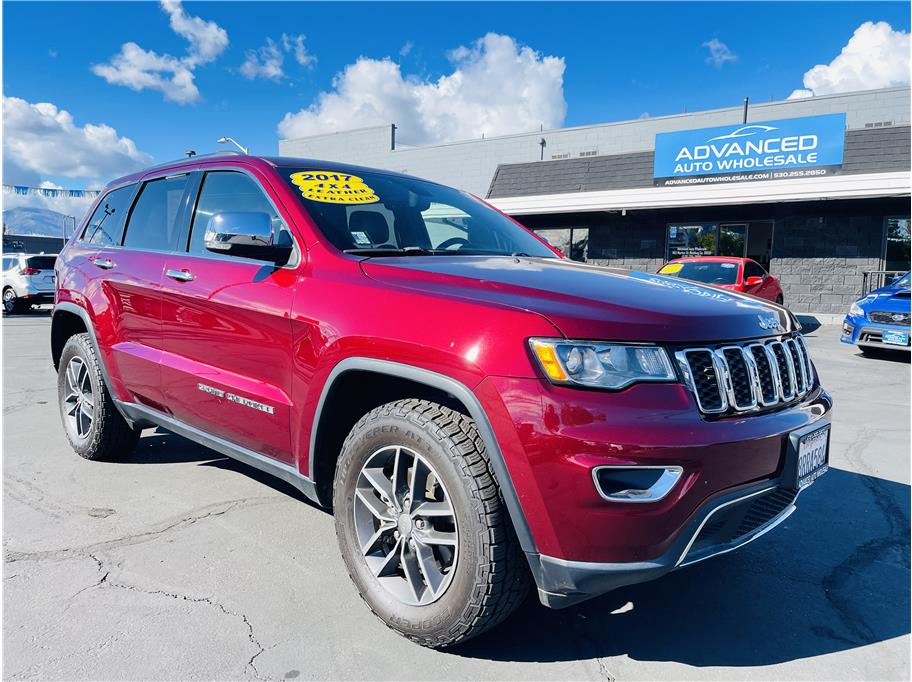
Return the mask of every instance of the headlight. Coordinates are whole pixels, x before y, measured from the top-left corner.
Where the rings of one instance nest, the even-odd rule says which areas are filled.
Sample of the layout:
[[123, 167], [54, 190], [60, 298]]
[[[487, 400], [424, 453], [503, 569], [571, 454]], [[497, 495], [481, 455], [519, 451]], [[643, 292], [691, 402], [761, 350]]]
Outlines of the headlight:
[[600, 343], [552, 339], [530, 339], [530, 346], [545, 374], [553, 384], [573, 384], [597, 388], [620, 389], [637, 382], [667, 382], [676, 380], [676, 376], [665, 350], [656, 346]]
[[862, 308], [855, 301], [850, 307], [849, 313], [854, 316], [865, 317], [865, 314]]

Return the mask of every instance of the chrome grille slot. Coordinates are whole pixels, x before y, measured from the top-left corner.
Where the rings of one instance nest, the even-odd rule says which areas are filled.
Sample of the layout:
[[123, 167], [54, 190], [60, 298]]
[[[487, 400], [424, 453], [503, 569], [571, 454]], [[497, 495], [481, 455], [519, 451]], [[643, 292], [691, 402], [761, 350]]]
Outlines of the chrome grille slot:
[[699, 349], [689, 349], [676, 354], [679, 364], [683, 370], [701, 411], [705, 413], [717, 413], [724, 412], [728, 407], [728, 403], [726, 393], [720, 380], [720, 370], [718, 361], [715, 355], [710, 349], [701, 348]]
[[757, 403], [754, 391], [754, 383], [744, 353], [740, 347], [726, 347], [719, 350], [717, 354], [724, 363], [728, 374], [726, 384], [729, 400], [732, 406], [739, 410], [745, 410], [755, 408]]
[[795, 339], [803, 355], [803, 364], [805, 371], [807, 389], [812, 388], [814, 382], [813, 369], [810, 359], [810, 356], [805, 342], [803, 336], [797, 336]]
[[782, 400], [787, 401], [794, 399], [795, 395], [795, 388], [794, 370], [791, 358], [780, 341], [775, 341], [768, 344], [769, 349], [772, 353], [779, 378], [780, 392], [780, 396]]
[[688, 348], [677, 351], [674, 355], [687, 385], [694, 396], [701, 413], [714, 415], [750, 412], [788, 404], [808, 394], [814, 384], [813, 369], [804, 339], [797, 335], [792, 336], [712, 347]]
[[806, 392], [807, 386], [804, 364], [799, 349], [795, 340], [790, 338], [783, 343], [791, 358], [794, 369], [796, 395], [802, 395]]
[[775, 404], [779, 402], [779, 390], [777, 387], [773, 365], [774, 361], [771, 357], [765, 346], [761, 344], [753, 344], [749, 346], [749, 350], [756, 364], [760, 386], [760, 397], [759, 401], [762, 406], [767, 407]]

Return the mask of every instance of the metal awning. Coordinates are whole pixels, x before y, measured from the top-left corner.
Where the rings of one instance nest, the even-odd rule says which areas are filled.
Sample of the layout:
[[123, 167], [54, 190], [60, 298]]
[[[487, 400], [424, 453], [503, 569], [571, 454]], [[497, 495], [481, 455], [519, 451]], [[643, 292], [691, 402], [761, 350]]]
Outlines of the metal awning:
[[657, 187], [494, 198], [486, 200], [509, 215], [520, 215], [694, 207], [823, 200], [910, 196], [910, 171], [826, 176], [822, 177], [674, 187]]

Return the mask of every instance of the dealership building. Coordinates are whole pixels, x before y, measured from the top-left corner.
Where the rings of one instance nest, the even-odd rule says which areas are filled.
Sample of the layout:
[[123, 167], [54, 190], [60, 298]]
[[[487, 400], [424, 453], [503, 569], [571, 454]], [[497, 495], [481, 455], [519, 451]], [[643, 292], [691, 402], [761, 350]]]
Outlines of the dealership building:
[[727, 255], [752, 257], [781, 280], [786, 304], [798, 313], [841, 314], [869, 283], [883, 277], [872, 272], [909, 270], [910, 246], [910, 88], [902, 87], [764, 103], [714, 110], [417, 147], [396, 142], [405, 133], [392, 124], [278, 142], [281, 155], [348, 162], [409, 173], [461, 188], [486, 198], [577, 260], [653, 272], [669, 259], [691, 255]]

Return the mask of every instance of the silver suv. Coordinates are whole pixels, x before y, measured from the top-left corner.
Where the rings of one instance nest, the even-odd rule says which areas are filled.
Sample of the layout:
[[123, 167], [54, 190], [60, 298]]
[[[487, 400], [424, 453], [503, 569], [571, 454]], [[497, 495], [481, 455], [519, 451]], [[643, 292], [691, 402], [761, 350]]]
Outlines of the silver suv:
[[5, 254], [3, 258], [3, 287], [2, 291], [3, 309], [7, 314], [27, 309], [30, 306], [42, 303], [54, 303], [55, 276], [54, 269], [57, 256], [51, 255]]

